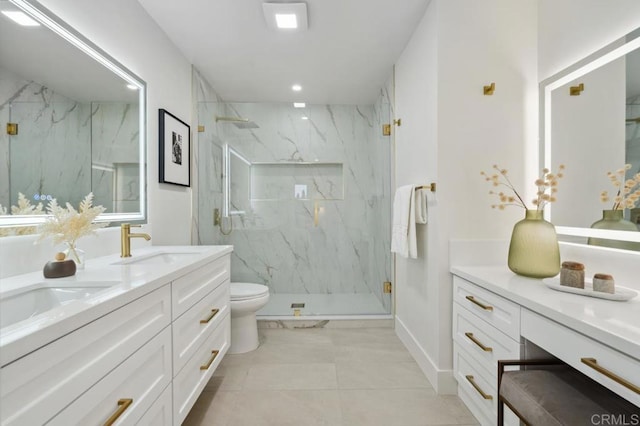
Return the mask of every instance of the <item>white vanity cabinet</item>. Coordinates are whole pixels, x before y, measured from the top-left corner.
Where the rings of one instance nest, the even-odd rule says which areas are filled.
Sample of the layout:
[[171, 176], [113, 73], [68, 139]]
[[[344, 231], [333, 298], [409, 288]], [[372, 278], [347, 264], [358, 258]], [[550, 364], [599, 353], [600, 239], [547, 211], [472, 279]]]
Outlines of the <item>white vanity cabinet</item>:
[[[97, 314], [95, 319], [78, 325], [76, 329], [7, 364], [0, 369], [0, 425], [135, 425], [180, 425], [188, 413], [227, 351], [230, 343], [230, 247], [209, 257], [204, 255], [189, 264], [180, 265], [149, 276], [147, 294], [137, 288], [134, 296], [122, 304], [113, 304], [113, 310], [105, 314]], [[144, 268], [134, 269], [130, 271], [138, 280]], [[125, 293], [130, 284], [123, 284]], [[118, 268], [110, 272], [123, 273]]]
[[230, 256], [225, 256], [204, 266], [197, 271], [179, 278], [172, 283], [172, 289], [174, 312], [172, 327], [174, 341], [173, 360], [173, 416], [175, 426], [182, 423], [228, 349], [230, 344]]
[[640, 356], [640, 352], [626, 354], [589, 337], [572, 331], [558, 323], [527, 309], [523, 309], [522, 335], [527, 339], [533, 341], [542, 348], [562, 359], [568, 364], [636, 405], [640, 407]]
[[[496, 423], [497, 405], [497, 360], [520, 359], [553, 355], [635, 405], [640, 405], [640, 296], [626, 302], [618, 302], [555, 291], [545, 286], [542, 280], [517, 276], [503, 266], [458, 266], [453, 268], [453, 315], [454, 371], [459, 395], [481, 424], [492, 425]], [[505, 424], [520, 424], [517, 419], [505, 406]]]
[[[497, 361], [507, 359], [520, 359], [523, 347], [520, 337], [520, 306], [504, 298], [486, 290], [466, 280], [454, 276], [453, 334], [454, 346], [454, 372], [458, 385], [458, 394], [482, 424], [494, 425], [497, 414]], [[514, 420], [509, 417], [504, 421], [510, 425]]]
[[167, 327], [109, 374], [84, 393], [47, 424], [52, 426], [85, 425], [103, 425], [115, 420], [119, 424], [136, 424], [171, 382], [171, 328]]
[[166, 285], [102, 317], [0, 369], [0, 424], [5, 425], [37, 425], [44, 424], [129, 357], [144, 344], [170, 325], [171, 317], [170, 287]]
[[137, 424], [139, 426], [173, 426], [172, 386], [167, 386], [159, 398], [154, 403], [144, 415]]

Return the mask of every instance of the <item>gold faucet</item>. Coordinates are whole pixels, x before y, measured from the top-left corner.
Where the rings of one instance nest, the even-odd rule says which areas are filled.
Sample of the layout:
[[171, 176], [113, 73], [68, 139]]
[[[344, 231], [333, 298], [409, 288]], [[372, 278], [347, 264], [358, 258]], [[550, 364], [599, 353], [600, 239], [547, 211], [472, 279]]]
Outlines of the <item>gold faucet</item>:
[[130, 230], [131, 227], [141, 227], [141, 225], [132, 225], [128, 223], [122, 223], [121, 226], [121, 257], [131, 257], [130, 246], [130, 239], [138, 237], [143, 238], [148, 242], [151, 238], [149, 234], [143, 233], [131, 233]]

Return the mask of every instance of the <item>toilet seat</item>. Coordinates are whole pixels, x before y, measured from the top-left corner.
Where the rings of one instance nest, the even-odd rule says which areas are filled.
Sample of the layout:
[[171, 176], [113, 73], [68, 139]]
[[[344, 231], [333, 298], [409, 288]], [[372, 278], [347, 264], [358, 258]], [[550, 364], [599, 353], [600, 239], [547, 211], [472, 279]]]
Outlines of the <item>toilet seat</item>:
[[269, 289], [267, 286], [253, 283], [248, 283], [232, 282], [230, 285], [230, 297], [231, 301], [235, 301], [248, 300], [262, 297], [269, 294]]

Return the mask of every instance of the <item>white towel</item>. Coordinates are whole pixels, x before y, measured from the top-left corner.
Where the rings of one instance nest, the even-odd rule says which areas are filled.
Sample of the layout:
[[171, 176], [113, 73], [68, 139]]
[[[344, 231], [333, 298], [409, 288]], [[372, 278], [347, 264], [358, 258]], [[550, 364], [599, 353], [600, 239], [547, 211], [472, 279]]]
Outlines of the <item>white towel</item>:
[[396, 253], [405, 258], [417, 258], [417, 245], [415, 223], [416, 223], [415, 194], [415, 185], [407, 185], [398, 188], [394, 198], [393, 211], [392, 234], [391, 251]]
[[427, 207], [427, 198], [428, 192], [423, 189], [415, 189], [414, 197], [415, 213], [415, 223], [420, 224], [425, 224], [428, 222]]

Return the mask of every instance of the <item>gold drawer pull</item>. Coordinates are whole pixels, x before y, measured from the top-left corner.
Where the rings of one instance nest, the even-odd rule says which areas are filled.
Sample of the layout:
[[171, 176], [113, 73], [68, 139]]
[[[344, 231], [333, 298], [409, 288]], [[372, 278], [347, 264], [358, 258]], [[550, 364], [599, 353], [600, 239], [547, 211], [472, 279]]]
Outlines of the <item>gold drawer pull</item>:
[[473, 376], [469, 375], [470, 376], [464, 376], [467, 380], [478, 392], [485, 399], [493, 399], [493, 396], [489, 395], [486, 394], [478, 385], [474, 379], [473, 381]]
[[470, 375], [466, 375], [465, 377], [469, 382], [476, 390], [485, 400], [492, 400], [493, 396], [485, 393], [474, 380], [474, 376]]
[[212, 350], [212, 355], [211, 357], [206, 364], [200, 366], [200, 370], [208, 370], [212, 363], [213, 363], [219, 352], [218, 350]]
[[105, 423], [104, 426], [110, 426], [114, 424], [117, 420], [128, 408], [133, 402], [133, 399], [129, 398], [124, 399], [120, 399], [117, 403], [118, 407], [117, 411], [113, 413]]
[[640, 394], [640, 387], [632, 383], [610, 371], [598, 364], [596, 358], [581, 358], [581, 362], [592, 368], [610, 379], [638, 394]]
[[478, 339], [474, 337], [473, 333], [469, 332], [466, 332], [465, 335], [468, 338], [474, 343], [482, 349], [483, 351], [488, 352], [492, 352], [492, 347], [488, 347], [481, 343]]
[[199, 321], [202, 324], [206, 324], [210, 322], [219, 312], [219, 309], [212, 309], [211, 312], [207, 318]]
[[486, 305], [478, 301], [472, 296], [469, 295], [465, 297], [466, 299], [480, 307], [485, 310], [489, 311], [493, 311], [493, 307], [488, 305]]

